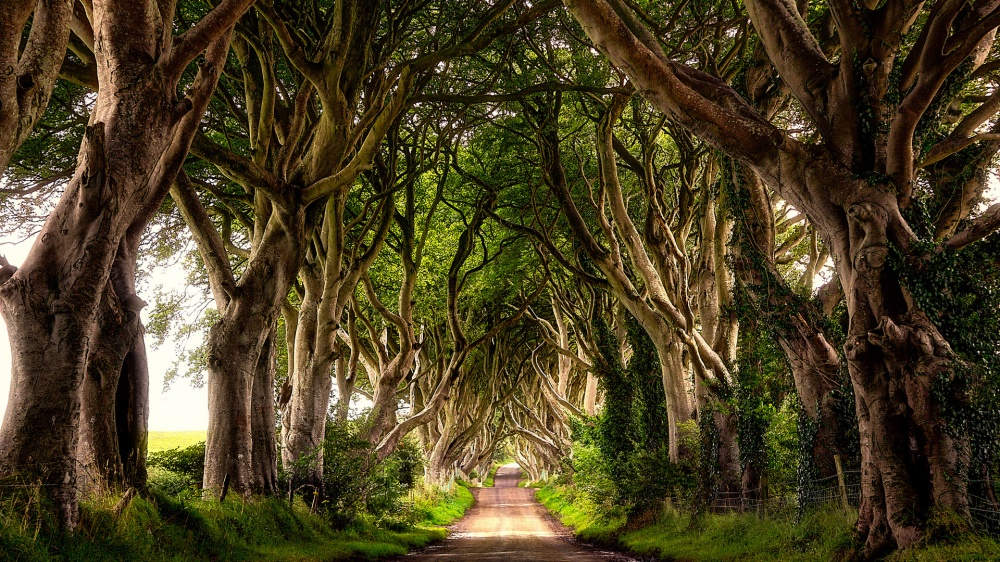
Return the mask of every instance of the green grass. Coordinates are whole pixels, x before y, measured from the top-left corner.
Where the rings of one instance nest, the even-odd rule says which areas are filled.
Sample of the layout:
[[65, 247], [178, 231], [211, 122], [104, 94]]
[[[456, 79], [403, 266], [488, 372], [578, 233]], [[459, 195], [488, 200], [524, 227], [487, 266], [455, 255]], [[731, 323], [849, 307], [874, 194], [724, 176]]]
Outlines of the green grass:
[[495, 483], [495, 477], [497, 472], [501, 465], [507, 463], [495, 463], [491, 468], [489, 473], [487, 477], [483, 482], [483, 487], [494, 487]]
[[852, 518], [839, 509], [812, 513], [799, 522], [789, 519], [763, 519], [747, 514], [711, 514], [704, 517], [700, 524], [692, 526], [689, 514], [666, 513], [652, 525], [622, 534], [619, 540], [627, 548], [635, 552], [685, 560], [768, 560], [805, 561], [838, 559], [852, 547], [850, 533]]
[[424, 490], [417, 495], [414, 500], [414, 511], [421, 519], [424, 524], [432, 526], [446, 526], [460, 518], [474, 504], [474, 497], [468, 487], [457, 483], [453, 492], [445, 492], [439, 489]]
[[536, 497], [546, 508], [555, 513], [562, 523], [574, 530], [575, 534], [585, 541], [608, 545], [616, 544], [619, 531], [624, 525], [626, 521], [623, 513], [602, 513], [595, 504], [583, 495], [568, 487], [558, 487], [551, 484], [537, 488]]
[[189, 446], [202, 441], [206, 440], [206, 430], [198, 430], [196, 431], [150, 431], [148, 435], [148, 452], [156, 452], [176, 448]]
[[333, 529], [320, 516], [313, 514], [300, 502], [290, 506], [280, 499], [266, 498], [244, 501], [234, 497], [222, 503], [197, 499], [181, 500], [156, 492], [149, 498], [136, 498], [116, 517], [114, 508], [119, 498], [112, 496], [82, 502], [81, 525], [72, 534], [62, 534], [38, 517], [24, 517], [24, 502], [15, 507], [11, 500], [0, 506], [0, 558], [19, 560], [77, 560], [98, 561], [137, 560], [163, 561], [182, 560], [313, 560], [368, 559], [399, 555], [442, 539], [448, 534], [444, 526], [463, 515], [473, 501], [472, 494], [463, 486], [451, 492], [423, 492], [415, 500], [415, 524], [392, 523], [381, 526], [367, 519], [356, 520], [343, 529]]
[[1000, 544], [995, 540], [985, 537], [967, 535], [959, 539], [921, 547], [907, 551], [898, 552], [889, 558], [889, 562], [936, 562], [945, 560], [952, 561], [994, 561], [1000, 558]]
[[[538, 489], [537, 496], [540, 502], [553, 512], [582, 539], [629, 550], [637, 554], [679, 561], [719, 560], [760, 561], [780, 560], [787, 561], [842, 560], [848, 557], [853, 547], [851, 532], [856, 515], [834, 508], [812, 512], [797, 522], [793, 518], [777, 517], [763, 519], [751, 514], [708, 514], [694, 525], [689, 515], [669, 509], [652, 524], [638, 528], [627, 527], [624, 513], [602, 514], [596, 505], [571, 487], [550, 485]], [[1000, 545], [992, 539], [979, 536], [962, 535], [949, 542], [940, 542], [894, 553], [889, 559], [894, 562], [928, 562], [942, 560], [996, 560]]]

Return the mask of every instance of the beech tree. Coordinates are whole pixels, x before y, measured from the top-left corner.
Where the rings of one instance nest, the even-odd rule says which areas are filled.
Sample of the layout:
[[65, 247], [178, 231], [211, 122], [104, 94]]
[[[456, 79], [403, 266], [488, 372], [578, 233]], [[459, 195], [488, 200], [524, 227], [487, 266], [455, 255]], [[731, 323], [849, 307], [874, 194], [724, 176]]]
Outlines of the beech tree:
[[968, 439], [947, 430], [942, 398], [931, 390], [938, 380], [958, 382], [963, 363], [897, 275], [889, 274], [890, 250], [902, 253], [906, 267], [919, 267], [932, 253], [953, 251], [994, 232], [998, 207], [993, 207], [928, 249], [904, 214], [920, 199], [919, 176], [927, 166], [972, 144], [992, 138], [976, 131], [995, 114], [994, 97], [964, 110], [955, 125], [944, 125], [941, 108], [950, 106], [961, 85], [978, 79], [975, 73], [992, 49], [1000, 12], [995, 2], [939, 2], [932, 5], [897, 2], [856, 6], [837, 1], [826, 4], [836, 37], [825, 49], [797, 6], [789, 2], [749, 1], [746, 8], [768, 57], [816, 133], [815, 140], [800, 139], [759, 113], [722, 79], [671, 59], [633, 9], [615, 0], [568, 0], [564, 2], [596, 46], [620, 67], [656, 107], [697, 135], [745, 163], [786, 200], [806, 214], [832, 253], [848, 307], [850, 325], [844, 350], [854, 388], [861, 439], [863, 497], [857, 529], [866, 557], [893, 546], [906, 547], [922, 539], [930, 512], [943, 509], [968, 520]]
[[[38, 486], [66, 529], [76, 525], [80, 492], [144, 489], [149, 377], [137, 279], [151, 237], [195, 242], [195, 283], [206, 286], [215, 308], [198, 321], [211, 328], [191, 368], [208, 383], [209, 420], [203, 479], [205, 497], [272, 495], [280, 490], [331, 493], [329, 422], [376, 466], [419, 441], [431, 484], [485, 470], [505, 448], [534, 479], [596, 463], [605, 496], [628, 506], [628, 517], [652, 514], [666, 495], [692, 495], [698, 509], [748, 509], [767, 501], [768, 475], [781, 474], [783, 491], [797, 485], [804, 508], [810, 480], [836, 477], [836, 454], [861, 471], [856, 557], [870, 558], [923, 542], [937, 515], [972, 526], [981, 501], [997, 506], [991, 486], [1000, 452], [996, 395], [999, 361], [996, 313], [1000, 204], [983, 205], [1000, 150], [999, 0], [940, 0], [935, 3], [751, 0], [742, 4], [597, 0], [463, 2], [242, 0], [124, 3], [113, 0], [10, 0], [0, 7], [0, 232], [41, 230], [23, 264], [0, 259], [0, 308], [11, 334], [13, 383], [0, 435], [0, 479]], [[767, 462], [771, 450], [789, 459], [797, 437], [800, 473]], [[358, 396], [371, 406], [359, 415], [351, 403]]]
[[[355, 285], [381, 244], [366, 246], [366, 258], [346, 263], [351, 253], [337, 242], [343, 239], [349, 193], [362, 172], [371, 168], [388, 131], [410, 105], [410, 96], [430, 79], [440, 62], [480, 51], [492, 41], [542, 16], [555, 2], [542, 3], [508, 18], [513, 0], [485, 9], [473, 26], [456, 26], [449, 13], [388, 3], [340, 3], [328, 9], [310, 11], [287, 4], [259, 5], [255, 38], [248, 33], [236, 46], [246, 70], [243, 82], [246, 104], [233, 108], [249, 133], [251, 155], [238, 154], [209, 136], [199, 137], [193, 151], [253, 195], [255, 232], [248, 265], [231, 291], [223, 291], [222, 317], [209, 336], [209, 380], [212, 427], [209, 432], [205, 488], [222, 490], [228, 473], [230, 488], [245, 494], [255, 490], [249, 462], [253, 445], [248, 432], [253, 368], [295, 278], [301, 274], [311, 279], [308, 304], [293, 314], [301, 317], [285, 324], [295, 332], [288, 400], [291, 426], [283, 439], [289, 460], [316, 446], [316, 437], [322, 435], [325, 398], [313, 396], [313, 390], [328, 385], [337, 329]], [[297, 34], [298, 22], [314, 13], [321, 19]], [[315, 257], [308, 259], [312, 240], [317, 240]], [[296, 78], [280, 77], [278, 68]]]
[[[122, 294], [109, 280], [117, 266], [128, 271], [137, 237], [162, 199], [179, 168], [227, 57], [231, 26], [251, 2], [244, 0], [223, 2], [188, 30], [175, 38], [173, 31], [175, 5], [121, 6], [114, 2], [95, 2], [87, 16], [94, 36], [99, 88], [74, 175], [54, 211], [50, 215], [24, 263], [18, 269], [6, 265], [0, 288], [3, 314], [12, 337], [12, 392], [0, 435], [0, 470], [7, 475], [18, 475], [43, 482], [65, 526], [73, 527], [77, 520], [75, 451], [80, 417], [80, 387], [86, 372], [91, 343], [98, 337], [98, 312], [103, 298], [113, 299], [120, 316], [138, 312], [135, 294]], [[184, 70], [203, 52], [206, 59], [186, 96], [178, 101], [177, 90]], [[54, 428], [39, 436], [38, 427]]]

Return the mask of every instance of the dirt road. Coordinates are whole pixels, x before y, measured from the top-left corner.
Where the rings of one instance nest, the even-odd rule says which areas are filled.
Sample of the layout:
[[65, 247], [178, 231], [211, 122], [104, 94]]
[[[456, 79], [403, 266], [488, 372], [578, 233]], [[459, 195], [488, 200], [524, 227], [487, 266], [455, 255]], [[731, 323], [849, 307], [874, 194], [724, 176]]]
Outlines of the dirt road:
[[495, 487], [473, 489], [477, 501], [444, 542], [403, 558], [407, 562], [430, 560], [502, 560], [506, 562], [533, 561], [575, 561], [579, 562], [602, 561], [629, 561], [633, 559], [611, 552], [603, 552], [574, 541], [571, 532], [557, 521], [534, 499], [534, 489], [519, 488], [520, 469], [515, 465], [500, 467], [495, 478]]

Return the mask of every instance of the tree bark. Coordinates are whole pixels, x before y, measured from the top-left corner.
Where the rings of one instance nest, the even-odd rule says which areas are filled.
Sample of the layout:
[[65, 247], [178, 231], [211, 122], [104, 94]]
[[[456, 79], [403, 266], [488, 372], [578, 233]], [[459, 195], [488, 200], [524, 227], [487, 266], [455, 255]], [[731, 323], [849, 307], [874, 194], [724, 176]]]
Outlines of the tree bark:
[[[99, 88], [75, 172], [53, 212], [49, 215], [23, 265], [0, 285], [0, 304], [12, 338], [12, 389], [0, 436], [0, 473], [42, 484], [64, 528], [74, 528], [78, 518], [76, 454], [81, 403], [80, 391], [87, 368], [87, 358], [98, 338], [98, 311], [116, 256], [127, 233], [139, 233], [161, 202], [181, 164], [227, 55], [231, 26], [249, 4], [249, 0], [225, 0], [172, 46], [173, 15], [148, 6], [123, 8], [108, 0], [93, 3]], [[184, 100], [178, 100], [177, 87], [182, 71], [203, 51], [206, 59]]]
[[589, 372], [586, 376], [586, 385], [584, 397], [584, 411], [589, 416], [595, 416], [597, 409], [598, 378]]
[[[305, 291], [299, 313], [296, 334], [295, 363], [290, 373], [291, 392], [288, 403], [284, 406], [282, 429], [282, 462], [291, 475], [290, 486], [294, 489], [305, 482], [319, 488], [322, 482], [323, 464], [323, 444], [332, 387], [333, 367], [337, 357], [331, 345], [317, 346], [321, 338], [330, 345], [335, 337], [336, 326], [318, 326], [318, 308], [323, 297], [322, 280], [317, 272], [309, 272], [311, 265], [305, 265], [301, 274]], [[296, 466], [300, 459], [312, 459], [309, 467]]]
[[[80, 409], [80, 388], [86, 373], [88, 354], [98, 335], [98, 309], [122, 240], [129, 229], [141, 230], [150, 209], [158, 206], [172, 181], [215, 81], [228, 46], [228, 33], [211, 48], [210, 61], [195, 80], [197, 100], [183, 106], [179, 121], [174, 80], [155, 64], [154, 45], [147, 43], [150, 22], [139, 19], [120, 22], [109, 14], [97, 32], [107, 50], [98, 49], [102, 83], [80, 153], [77, 169], [55, 209], [47, 220], [23, 265], [0, 288], [0, 304], [12, 338], [12, 392], [0, 435], [0, 472], [45, 484], [63, 525], [72, 529], [78, 520], [76, 455]], [[40, 434], [38, 428], [53, 428]]]
[[352, 349], [350, 361], [342, 352], [336, 363], [337, 399], [335, 417], [338, 421], [343, 422], [347, 421], [349, 415], [351, 398], [353, 394], [356, 381], [354, 373], [354, 367], [356, 367], [356, 360]]
[[276, 421], [275, 416], [274, 391], [275, 357], [275, 328], [273, 323], [271, 330], [262, 347], [257, 363], [251, 390], [251, 408], [252, 470], [255, 482], [254, 487], [256, 492], [266, 495], [278, 493]]
[[[219, 320], [210, 330], [208, 338], [208, 368], [209, 422], [203, 487], [206, 492], [219, 493], [227, 481], [230, 490], [244, 496], [267, 491], [258, 487], [258, 478], [253, 467], [254, 450], [251, 409], [258, 367], [284, 300], [297, 270], [302, 250], [299, 241], [305, 238], [303, 213], [279, 216], [276, 208], [265, 229], [261, 243], [256, 247]], [[269, 386], [265, 392], [274, 392]]]
[[[871, 190], [859, 191], [869, 196], [852, 202], [846, 208], [847, 228], [833, 245], [851, 319], [844, 349], [855, 394], [861, 444], [862, 494], [857, 530], [866, 555], [875, 555], [891, 547], [909, 547], [924, 537], [925, 523], [933, 511], [950, 511], [967, 522], [970, 518], [967, 490], [970, 449], [968, 438], [947, 431], [942, 405], [932, 390], [934, 383], [952, 378], [961, 364], [944, 338], [887, 268], [890, 233], [901, 219], [894, 194], [872, 197]], [[961, 401], [960, 394], [947, 399]]]
[[103, 295], [99, 315], [99, 330], [87, 362], [87, 372], [81, 388], [81, 421], [77, 456], [80, 467], [80, 488], [93, 490], [114, 489], [123, 486], [143, 489], [145, 485], [146, 425], [148, 418], [148, 370], [145, 361], [145, 348], [139, 312], [144, 303], [135, 292], [136, 253], [139, 237], [132, 235], [123, 239], [113, 264], [109, 283]]
[[[924, 537], [932, 511], [948, 511], [969, 522], [967, 483], [968, 437], [948, 433], [944, 409], [962, 403], [962, 393], [951, 388], [944, 397], [931, 391], [935, 385], [954, 386], [955, 372], [963, 367], [942, 335], [886, 266], [891, 242], [905, 255], [915, 250], [916, 237], [899, 210], [910, 203], [917, 183], [915, 148], [924, 141], [916, 133], [934, 101], [951, 98], [943, 89], [948, 78], [979, 49], [1000, 23], [1000, 13], [993, 2], [926, 7], [921, 4], [891, 3], [879, 15], [877, 31], [847, 4], [830, 4], [840, 38], [856, 55], [829, 62], [800, 14], [786, 3], [748, 0], [749, 10], [765, 50], [786, 85], [813, 120], [823, 142], [805, 145], [757, 113], [724, 81], [669, 59], [655, 38], [626, 6], [615, 0], [563, 0], [596, 46], [621, 68], [652, 103], [695, 134], [742, 161], [791, 204], [808, 216], [835, 258], [848, 309], [849, 328], [844, 350], [855, 395], [862, 459], [862, 498], [857, 528], [861, 557], [873, 557], [892, 547], [911, 547]], [[915, 43], [904, 52], [902, 41], [916, 20], [924, 21]], [[951, 28], [959, 15], [971, 22], [953, 33]], [[902, 95], [890, 95], [896, 70]], [[863, 75], [852, 68], [856, 61], [866, 59]]]
[[680, 458], [680, 439], [679, 424], [692, 419], [694, 414], [690, 398], [685, 387], [684, 380], [685, 370], [681, 361], [682, 353], [682, 345], [667, 334], [659, 334], [652, 338], [660, 360], [661, 378], [666, 398], [667, 424], [668, 430], [668, 455], [672, 462], [677, 462]]
[[816, 478], [828, 478], [836, 475], [834, 456], [841, 453], [838, 440], [845, 431], [837, 415], [833, 393], [836, 389], [835, 382], [841, 377], [839, 357], [834, 349], [826, 340], [822, 333], [809, 334], [807, 330], [800, 330], [800, 337], [779, 336], [779, 342], [790, 364], [796, 391], [806, 415], [816, 424], [817, 430], [812, 446], [812, 460], [816, 469]]
[[[0, 166], [0, 174], [5, 170], [13, 154], [28, 137], [37, 121], [44, 113], [66, 52], [75, 0], [38, 1], [34, 0], [7, 0], [0, 8], [0, 68], [4, 69], [0, 78]], [[32, 23], [27, 41], [22, 47], [23, 30], [30, 17]]]
[[[716, 408], [712, 412], [713, 422], [718, 432], [718, 491], [726, 507], [740, 509], [742, 508], [742, 499], [747, 491], [752, 491], [744, 488], [743, 471], [740, 462], [740, 451], [738, 441], [738, 416], [734, 413], [723, 412]], [[753, 486], [755, 480], [752, 476], [747, 483]]]
[[806, 415], [816, 424], [817, 430], [812, 447], [812, 461], [817, 471], [816, 478], [826, 478], [836, 475], [834, 455], [840, 453], [837, 441], [843, 430], [836, 414], [833, 392], [840, 377], [840, 358], [818, 323], [823, 312], [812, 302], [794, 293], [774, 265], [774, 221], [771, 205], [762, 183], [753, 171], [741, 166], [735, 171], [739, 176], [735, 184], [738, 194], [737, 200], [746, 202], [741, 209], [732, 209], [738, 221], [732, 264], [743, 296], [750, 300], [763, 315], [762, 321], [767, 322], [766, 330], [772, 330], [790, 366], [796, 391]]

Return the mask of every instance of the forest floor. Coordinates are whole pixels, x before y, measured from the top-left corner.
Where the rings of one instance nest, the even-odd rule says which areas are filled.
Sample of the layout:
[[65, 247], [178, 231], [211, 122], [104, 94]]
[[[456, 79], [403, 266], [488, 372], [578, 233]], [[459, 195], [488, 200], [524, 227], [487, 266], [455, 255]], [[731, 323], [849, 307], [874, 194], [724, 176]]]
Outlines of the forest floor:
[[505, 465], [497, 471], [493, 487], [473, 488], [476, 502], [472, 509], [453, 527], [446, 540], [400, 559], [409, 562], [437, 560], [574, 561], [629, 561], [634, 559], [619, 553], [599, 550], [576, 541], [571, 531], [551, 516], [535, 498], [535, 489], [517, 487], [522, 474], [516, 465]]

